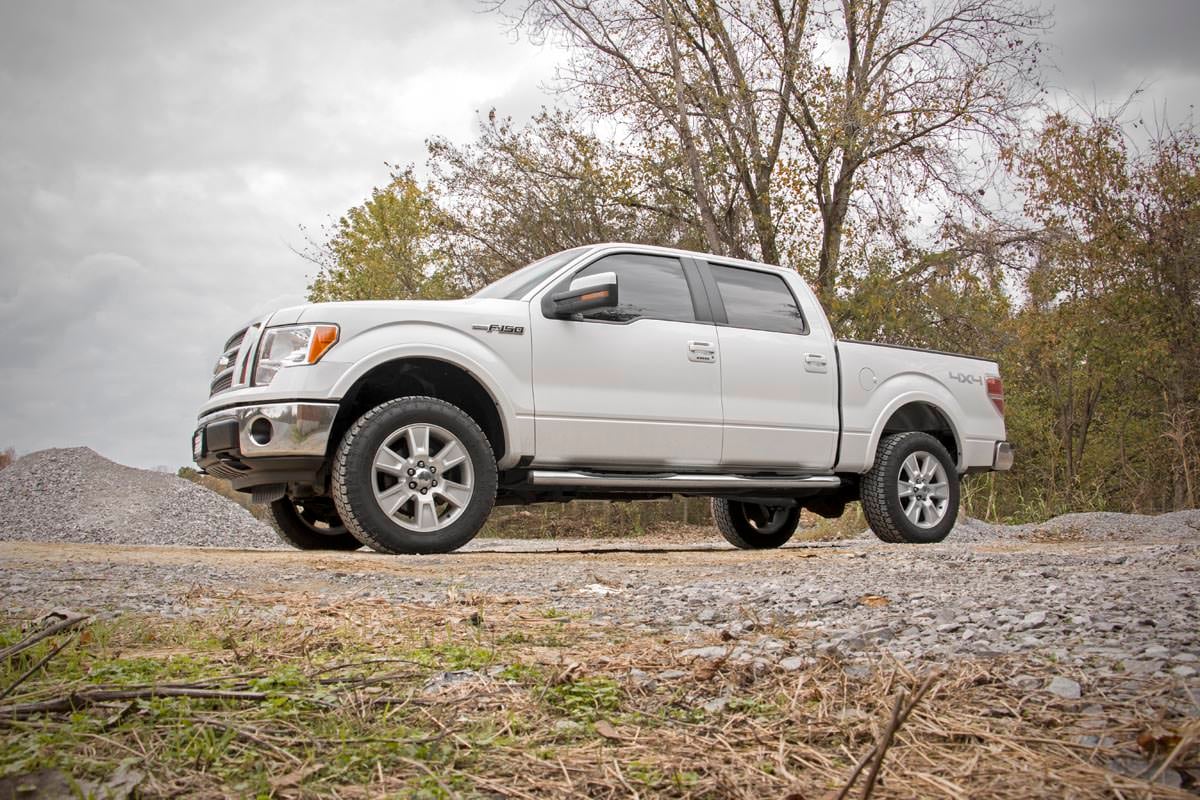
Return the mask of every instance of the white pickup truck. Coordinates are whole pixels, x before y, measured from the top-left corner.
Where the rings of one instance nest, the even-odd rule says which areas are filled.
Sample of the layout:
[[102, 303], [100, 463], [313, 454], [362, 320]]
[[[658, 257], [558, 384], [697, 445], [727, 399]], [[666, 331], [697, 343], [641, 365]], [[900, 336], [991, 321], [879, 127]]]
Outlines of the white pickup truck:
[[920, 543], [942, 541], [956, 522], [962, 474], [1011, 468], [1012, 449], [1005, 439], [1003, 390], [996, 363], [965, 356], [835, 339], [816, 297], [796, 273], [778, 267], [659, 247], [605, 243], [556, 253], [511, 274], [464, 300], [324, 303], [281, 309], [238, 330], [224, 345], [193, 439], [194, 460], [203, 469], [270, 505], [284, 539], [302, 549], [355, 549], [364, 544], [389, 554], [450, 552], [474, 538], [495, 505], [589, 498], [636, 499], [678, 495], [711, 496], [716, 525], [728, 541], [741, 548], [777, 548], [793, 535], [803, 508], [827, 517], [840, 516], [847, 502], [860, 499], [870, 528], [884, 541]]

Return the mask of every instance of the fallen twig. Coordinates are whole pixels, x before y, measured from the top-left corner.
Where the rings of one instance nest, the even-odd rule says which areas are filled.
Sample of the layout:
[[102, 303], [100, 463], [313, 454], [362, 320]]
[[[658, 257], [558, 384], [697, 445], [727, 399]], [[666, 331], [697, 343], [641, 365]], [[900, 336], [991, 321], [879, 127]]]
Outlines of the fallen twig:
[[76, 692], [66, 696], [49, 700], [0, 707], [0, 717], [14, 717], [21, 718], [43, 713], [72, 712], [95, 704], [119, 700], [149, 699], [163, 697], [186, 697], [202, 699], [261, 701], [267, 699], [268, 693], [152, 686], [133, 689]]
[[68, 612], [53, 612], [42, 619], [44, 621], [53, 617], [61, 617], [59, 621], [52, 624], [30, 634], [20, 641], [0, 651], [0, 659], [6, 659], [25, 651], [39, 642], [49, 637], [68, 630], [89, 619], [89, 615], [79, 615]]
[[905, 722], [939, 676], [939, 672], [935, 671], [930, 674], [912, 696], [908, 703], [901, 709], [903, 694], [898, 697], [891, 721], [882, 738], [875, 743], [860, 759], [851, 772], [846, 782], [838, 793], [833, 796], [833, 800], [844, 800], [869, 762], [873, 764], [872, 771], [862, 795], [863, 800], [869, 797], [874, 785], [885, 752], [890, 745], [895, 733]]
[[20, 685], [34, 674], [63, 649], [78, 639], [73, 636], [55, 646], [53, 649], [40, 659], [14, 682], [0, 693], [0, 700], [13, 693]]

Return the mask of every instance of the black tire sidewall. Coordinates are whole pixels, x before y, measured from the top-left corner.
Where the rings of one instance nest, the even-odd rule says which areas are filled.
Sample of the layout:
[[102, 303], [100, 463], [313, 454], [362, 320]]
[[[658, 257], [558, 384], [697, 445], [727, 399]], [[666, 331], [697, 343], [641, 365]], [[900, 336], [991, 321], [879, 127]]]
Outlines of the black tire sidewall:
[[[484, 524], [494, 504], [498, 479], [495, 458], [487, 438], [473, 419], [460, 409], [445, 401], [423, 397], [411, 397], [390, 401], [368, 412], [348, 431], [339, 447], [333, 473], [334, 491], [339, 510], [351, 533], [373, 549], [391, 553], [429, 554], [450, 552], [469, 542]], [[397, 430], [407, 425], [421, 423], [436, 425], [446, 429], [459, 439], [471, 458], [475, 484], [467, 507], [453, 523], [432, 533], [422, 533], [405, 528], [390, 519], [376, 501], [373, 488], [373, 459], [379, 447]]]
[[727, 541], [741, 549], [774, 549], [782, 546], [791, 539], [799, 525], [801, 508], [797, 507], [789, 510], [789, 518], [780, 531], [772, 534], [763, 534], [751, 524], [745, 512], [745, 503], [732, 498], [713, 498], [713, 516], [719, 530]]
[[270, 503], [270, 509], [276, 532], [285, 543], [302, 550], [328, 550], [349, 551], [359, 549], [363, 544], [344, 528], [338, 532], [324, 533], [313, 530], [300, 515], [292, 498], [286, 496]]
[[[905, 542], [919, 544], [929, 544], [943, 541], [953, 528], [957, 520], [960, 498], [960, 481], [953, 461], [944, 446], [931, 435], [923, 433], [909, 433], [895, 448], [888, 451], [888, 457], [876, 467], [881, 470], [882, 487], [887, 513], [894, 528], [896, 528]], [[904, 513], [899, 496], [898, 477], [904, 461], [913, 453], [920, 451], [930, 453], [939, 461], [946, 472], [950, 497], [945, 517], [933, 528], [921, 528], [911, 522]]]

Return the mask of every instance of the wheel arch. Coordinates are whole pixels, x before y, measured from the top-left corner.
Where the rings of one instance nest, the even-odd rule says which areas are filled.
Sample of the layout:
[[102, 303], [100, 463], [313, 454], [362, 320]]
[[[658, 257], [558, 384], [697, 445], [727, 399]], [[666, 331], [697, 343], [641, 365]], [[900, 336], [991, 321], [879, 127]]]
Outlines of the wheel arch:
[[343, 389], [338, 411], [329, 438], [330, 452], [337, 447], [343, 435], [363, 413], [389, 400], [409, 396], [425, 396], [438, 398], [459, 407], [476, 421], [486, 436], [499, 463], [503, 463], [513, 452], [510, 443], [510, 428], [506, 421], [506, 409], [500, 393], [480, 373], [446, 358], [423, 354], [419, 355], [403, 355], [380, 361], [364, 369]]
[[930, 434], [945, 446], [958, 471], [963, 472], [963, 450], [959, 427], [943, 402], [933, 396], [914, 392], [898, 397], [884, 409], [869, 441], [866, 457], [867, 465], [874, 464], [879, 444], [883, 437], [895, 433], [917, 431]]

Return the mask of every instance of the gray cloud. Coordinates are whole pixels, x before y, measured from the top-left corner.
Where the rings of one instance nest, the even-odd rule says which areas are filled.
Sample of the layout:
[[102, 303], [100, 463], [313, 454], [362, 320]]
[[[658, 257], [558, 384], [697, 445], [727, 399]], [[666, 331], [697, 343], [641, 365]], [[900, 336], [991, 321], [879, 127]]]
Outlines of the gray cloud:
[[120, 461], [146, 466], [188, 463], [190, 432], [219, 345], [233, 328], [258, 310], [301, 301], [311, 267], [290, 250], [301, 243], [298, 223], [314, 227], [358, 201], [387, 175], [384, 163], [422, 162], [426, 137], [438, 134], [461, 140], [473, 134], [477, 108], [535, 108], [554, 64], [551, 55], [506, 39], [496, 18], [479, 14], [469, 2], [254, 3], [54, 1], [0, 6], [0, 238], [0, 382], [5, 388], [0, 443], [24, 450], [84, 443]]

